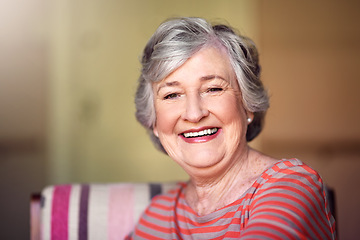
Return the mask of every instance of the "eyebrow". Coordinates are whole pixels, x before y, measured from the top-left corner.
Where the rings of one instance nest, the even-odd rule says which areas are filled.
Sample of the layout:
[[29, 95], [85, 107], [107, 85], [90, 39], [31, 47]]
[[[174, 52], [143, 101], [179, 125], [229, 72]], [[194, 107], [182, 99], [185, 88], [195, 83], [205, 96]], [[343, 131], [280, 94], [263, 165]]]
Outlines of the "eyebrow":
[[177, 81], [170, 81], [172, 82], [167, 82], [161, 83], [157, 90], [157, 93], [160, 93], [158, 92], [162, 89], [161, 88], [174, 86], [178, 86], [181, 84]]
[[222, 77], [218, 75], [206, 75], [208, 76], [204, 76], [200, 78], [201, 81], [205, 81], [210, 80], [217, 78], [221, 79], [225, 81], [226, 81], [225, 78]]
[[[161, 84], [160, 85], [158, 89], [157, 88], [157, 92], [158, 94], [161, 89], [161, 88], [166, 87], [179, 86], [180, 84], [180, 82], [176, 81], [173, 81], [169, 82], [165, 82]], [[212, 80], [217, 78], [221, 79], [225, 81], [227, 81], [226, 79], [221, 76], [217, 75], [207, 75], [202, 77], [201, 76], [200, 81], [207, 81]]]

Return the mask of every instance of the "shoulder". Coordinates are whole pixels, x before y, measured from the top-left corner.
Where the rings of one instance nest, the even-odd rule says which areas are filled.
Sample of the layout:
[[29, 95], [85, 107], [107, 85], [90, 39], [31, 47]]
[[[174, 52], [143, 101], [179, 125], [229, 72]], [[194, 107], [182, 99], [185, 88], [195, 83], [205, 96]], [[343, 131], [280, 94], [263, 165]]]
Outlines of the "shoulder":
[[[135, 239], [152, 239], [159, 234], [171, 235], [170, 231], [172, 222], [174, 218], [173, 214], [174, 214], [177, 201], [182, 192], [182, 190], [186, 185], [186, 183], [178, 183], [175, 187], [168, 191], [164, 193], [157, 195], [153, 197], [150, 204], [147, 208], [143, 213], [135, 227], [134, 231], [131, 236]], [[165, 232], [157, 231], [162, 228]]]
[[[325, 187], [323, 181], [318, 173], [308, 165], [297, 159], [286, 159], [277, 162], [266, 170], [257, 181], [254, 190], [251, 213], [252, 224], [263, 224], [267, 226], [266, 219], [271, 219], [273, 223], [280, 227], [282, 233], [290, 234], [290, 230], [294, 232], [292, 234], [306, 238], [327, 239], [331, 239], [334, 233], [334, 220], [330, 213], [325, 193]], [[291, 228], [288, 229], [290, 223]]]
[[182, 191], [187, 185], [187, 183], [183, 182], [179, 182], [172, 186], [171, 188], [167, 189], [160, 194], [157, 195], [153, 197], [151, 203], [154, 202], [170, 200], [174, 200], [180, 195]]
[[304, 197], [316, 198], [320, 197], [323, 198], [325, 187], [323, 181], [318, 172], [298, 159], [285, 159], [279, 161], [271, 166], [257, 179], [256, 183], [258, 192], [263, 193], [264, 191], [271, 192], [275, 191], [285, 193], [292, 195], [301, 195]]
[[174, 187], [167, 191], [161, 194], [154, 196], [151, 201], [149, 205], [145, 211], [143, 216], [152, 215], [154, 214], [152, 213], [157, 213], [161, 212], [162, 214], [166, 214], [166, 212], [169, 212], [174, 208], [177, 201], [182, 192], [182, 190], [187, 184], [182, 182], [178, 182]]
[[286, 178], [284, 179], [293, 178], [300, 178], [304, 177], [307, 179], [310, 177], [322, 182], [321, 178], [318, 172], [298, 159], [293, 158], [295, 159], [284, 159], [279, 161], [275, 163], [271, 166], [262, 174], [261, 178], [264, 182], [265, 181], [272, 179], [277, 179]]
[[305, 219], [311, 216], [317, 219], [320, 215], [324, 223], [331, 219], [327, 201], [325, 185], [321, 177], [318, 172], [298, 159], [284, 159], [279, 161], [265, 171], [257, 182], [256, 193], [254, 199], [254, 206], [256, 205], [264, 207], [268, 204], [273, 205], [274, 208], [282, 209], [286, 209], [286, 211], [296, 213], [296, 216]]

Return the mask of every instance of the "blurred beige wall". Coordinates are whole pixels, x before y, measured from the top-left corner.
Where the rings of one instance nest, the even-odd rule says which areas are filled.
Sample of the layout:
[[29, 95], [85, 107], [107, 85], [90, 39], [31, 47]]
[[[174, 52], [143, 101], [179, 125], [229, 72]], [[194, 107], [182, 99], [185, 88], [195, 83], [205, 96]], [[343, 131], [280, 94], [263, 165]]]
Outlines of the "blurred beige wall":
[[161, 22], [170, 17], [183, 16], [200, 16], [211, 20], [224, 22], [224, 19], [246, 34], [257, 40], [259, 33], [258, 1], [146, 1], [142, 0], [120, 1], [66, 1], [56, 1], [55, 11], [52, 17], [53, 24], [52, 33], [51, 90], [50, 123], [50, 135], [51, 145], [48, 181], [52, 183], [99, 181], [173, 181], [187, 178], [183, 171], [165, 155], [155, 150], [145, 131], [135, 119], [134, 96], [137, 80], [140, 70], [139, 58], [147, 41]]
[[360, 96], [358, 92], [360, 88], [360, 27], [360, 1], [299, 1], [275, 0], [273, 1], [261, 1], [261, 32], [263, 79], [271, 92], [271, 106], [267, 116], [265, 129], [262, 135], [262, 150], [278, 158], [293, 157], [299, 158], [320, 172], [326, 184], [335, 190], [337, 205], [336, 211], [339, 239], [358, 239], [359, 233], [360, 191], [358, 187], [360, 180], [360, 107]]

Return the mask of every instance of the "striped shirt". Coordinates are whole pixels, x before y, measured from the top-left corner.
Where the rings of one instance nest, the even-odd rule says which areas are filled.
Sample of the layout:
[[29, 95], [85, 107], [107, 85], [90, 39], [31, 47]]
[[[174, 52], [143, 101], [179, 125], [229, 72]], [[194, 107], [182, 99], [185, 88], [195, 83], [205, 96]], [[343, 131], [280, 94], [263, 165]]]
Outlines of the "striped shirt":
[[200, 216], [189, 207], [185, 200], [184, 191], [185, 183], [179, 184], [177, 188], [166, 194], [155, 197], [140, 219], [134, 231], [128, 239], [240, 239], [335, 239], [335, 222], [330, 212], [322, 179], [317, 172], [297, 159], [281, 160], [269, 168], [268, 168], [238, 200], [214, 212], [204, 216]]

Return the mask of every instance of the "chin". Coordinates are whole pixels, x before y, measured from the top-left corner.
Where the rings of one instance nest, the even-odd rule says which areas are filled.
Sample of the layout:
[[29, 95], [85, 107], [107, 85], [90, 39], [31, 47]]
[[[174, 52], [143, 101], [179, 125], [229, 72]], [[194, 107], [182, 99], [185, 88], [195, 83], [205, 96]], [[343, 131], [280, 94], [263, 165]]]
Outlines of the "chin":
[[202, 151], [195, 153], [187, 152], [185, 157], [183, 160], [184, 163], [191, 167], [198, 168], [208, 168], [213, 167], [218, 164], [223, 160], [223, 156], [217, 152], [215, 153], [212, 151]]

